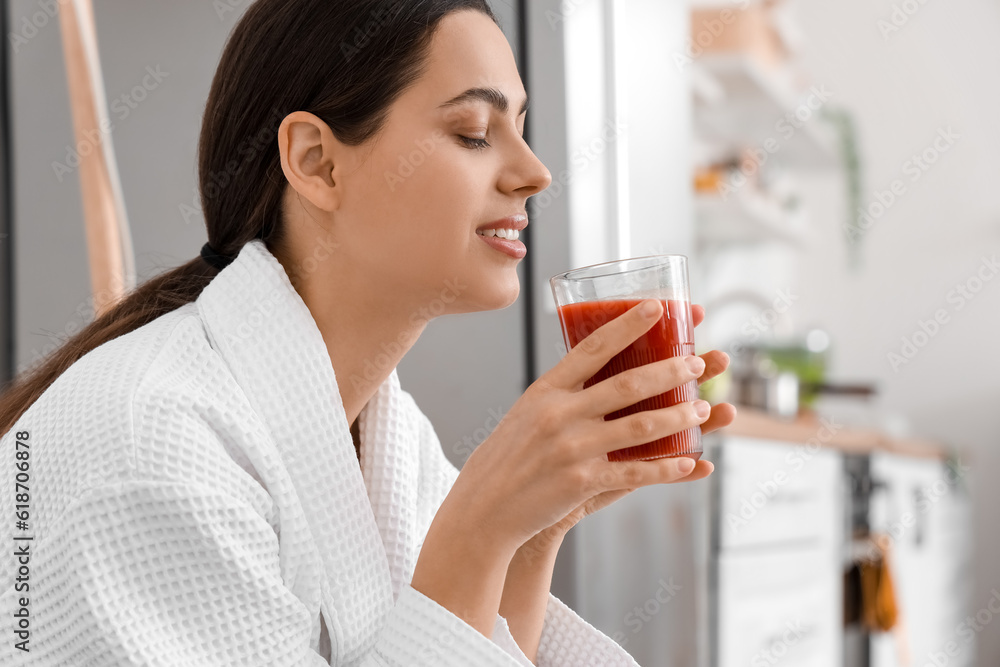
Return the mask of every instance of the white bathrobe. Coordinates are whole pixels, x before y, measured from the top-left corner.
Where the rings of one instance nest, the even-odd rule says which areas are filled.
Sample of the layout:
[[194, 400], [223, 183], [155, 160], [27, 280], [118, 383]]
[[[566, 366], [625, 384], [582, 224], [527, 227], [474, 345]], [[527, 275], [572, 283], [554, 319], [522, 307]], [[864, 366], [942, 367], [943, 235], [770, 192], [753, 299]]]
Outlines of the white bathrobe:
[[[505, 620], [498, 615], [491, 640], [409, 585], [425, 532], [459, 472], [445, 457], [431, 423], [399, 384], [395, 369], [360, 414], [362, 457], [360, 468], [327, 348], [312, 317], [281, 266], [261, 241], [254, 241], [192, 302], [90, 352], [67, 370], [0, 440], [0, 664], [195, 667], [270, 665], [307, 666], [510, 667], [531, 665], [512, 639]], [[638, 666], [620, 646], [550, 594], [537, 659], [538, 666]]]

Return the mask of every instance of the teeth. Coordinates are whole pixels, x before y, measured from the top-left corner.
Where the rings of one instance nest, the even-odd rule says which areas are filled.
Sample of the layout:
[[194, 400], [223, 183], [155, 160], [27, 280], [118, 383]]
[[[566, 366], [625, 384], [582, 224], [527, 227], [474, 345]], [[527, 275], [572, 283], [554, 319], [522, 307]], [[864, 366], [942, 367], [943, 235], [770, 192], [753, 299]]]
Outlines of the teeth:
[[509, 240], [516, 240], [519, 238], [519, 234], [518, 230], [510, 229], [488, 229], [477, 232], [481, 235], [488, 237], [494, 236]]

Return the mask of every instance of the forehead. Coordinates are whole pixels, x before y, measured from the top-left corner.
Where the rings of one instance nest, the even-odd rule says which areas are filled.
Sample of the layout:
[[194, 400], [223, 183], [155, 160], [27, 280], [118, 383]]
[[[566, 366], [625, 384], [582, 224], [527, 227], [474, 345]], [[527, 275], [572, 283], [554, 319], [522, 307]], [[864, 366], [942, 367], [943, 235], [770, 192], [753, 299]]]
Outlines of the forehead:
[[[507, 113], [517, 115], [525, 96], [524, 90], [510, 46], [499, 27], [487, 15], [474, 11], [460, 11], [447, 15], [440, 23], [432, 41], [423, 77], [410, 91], [411, 103], [429, 113], [448, 116], [478, 109], [494, 110], [492, 105], [502, 106], [505, 98], [508, 106]], [[465, 94], [475, 88], [479, 93]]]

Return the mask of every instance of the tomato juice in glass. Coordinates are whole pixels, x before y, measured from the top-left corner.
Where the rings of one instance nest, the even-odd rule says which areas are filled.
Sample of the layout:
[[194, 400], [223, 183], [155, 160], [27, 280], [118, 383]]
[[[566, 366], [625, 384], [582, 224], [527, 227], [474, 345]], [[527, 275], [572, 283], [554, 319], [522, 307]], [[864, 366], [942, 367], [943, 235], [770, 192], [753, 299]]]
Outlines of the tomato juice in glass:
[[[678, 255], [662, 255], [606, 263], [575, 270], [552, 277], [551, 283], [567, 350], [572, 348], [598, 328], [649, 298], [656, 298], [664, 303], [663, 315], [651, 328], [615, 356], [583, 384], [586, 388], [626, 370], [671, 357], [693, 355], [695, 350], [690, 300], [688, 293], [686, 258]], [[665, 457], [687, 456], [697, 460], [702, 452], [700, 425], [647, 443], [608, 451], [608, 461], [647, 460]], [[698, 399], [698, 380], [692, 380], [681, 386], [606, 415], [604, 420], [613, 420], [642, 411], [663, 408]]]

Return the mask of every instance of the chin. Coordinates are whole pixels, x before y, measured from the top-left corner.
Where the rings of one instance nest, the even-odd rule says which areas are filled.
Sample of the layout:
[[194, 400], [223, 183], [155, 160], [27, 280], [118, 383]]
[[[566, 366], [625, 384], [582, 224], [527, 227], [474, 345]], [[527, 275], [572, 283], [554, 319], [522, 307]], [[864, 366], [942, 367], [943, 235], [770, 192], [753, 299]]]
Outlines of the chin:
[[512, 272], [511, 281], [487, 281], [481, 290], [477, 290], [477, 294], [471, 295], [465, 300], [466, 312], [497, 310], [509, 307], [515, 303], [520, 293], [520, 287], [517, 274]]
[[503, 281], [497, 284], [497, 305], [492, 309], [501, 309], [509, 307], [515, 303], [520, 293], [520, 285], [518, 275], [515, 269], [509, 272], [510, 277], [509, 281]]
[[496, 309], [503, 309], [509, 307], [515, 303], [519, 295], [519, 285], [515, 289], [511, 290], [508, 294], [508, 298], [501, 304], [496, 307]]

